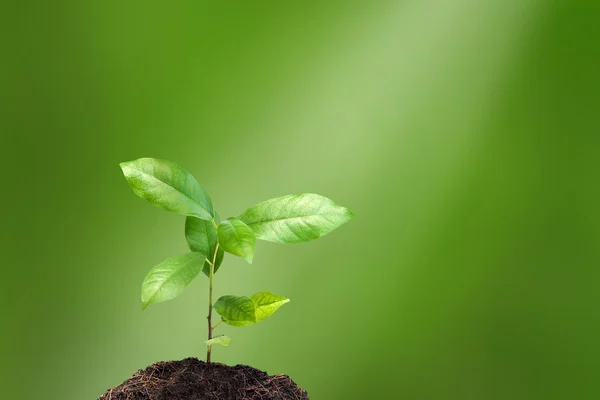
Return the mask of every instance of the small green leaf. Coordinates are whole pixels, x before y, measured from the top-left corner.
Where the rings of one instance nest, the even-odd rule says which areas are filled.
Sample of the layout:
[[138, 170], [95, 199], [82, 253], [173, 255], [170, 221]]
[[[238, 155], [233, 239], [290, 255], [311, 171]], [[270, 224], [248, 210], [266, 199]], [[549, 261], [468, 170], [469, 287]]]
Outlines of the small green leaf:
[[142, 311], [149, 305], [171, 299], [182, 293], [184, 289], [198, 274], [202, 268], [206, 258], [203, 254], [193, 252], [172, 257], [164, 261], [150, 270], [143, 281], [142, 288]]
[[240, 215], [239, 219], [246, 223], [253, 231], [258, 239], [284, 244], [304, 242], [318, 238], [327, 234], [352, 219], [356, 215], [347, 208], [336, 205], [331, 199], [315, 194], [300, 194], [271, 199], [249, 208]]
[[222, 321], [229, 325], [236, 326], [246, 326], [257, 322], [256, 319], [255, 304], [251, 298], [243, 296], [234, 296], [229, 295], [220, 297], [214, 305], [214, 309], [221, 315]]
[[[207, 260], [212, 261], [217, 240], [217, 231], [212, 222], [194, 217], [189, 216], [186, 218], [185, 229], [185, 234], [188, 245], [191, 251], [203, 254], [207, 254]], [[219, 247], [214, 268], [214, 272], [216, 273], [220, 266], [224, 257], [224, 251], [222, 247]], [[208, 277], [210, 273], [210, 265], [208, 261], [206, 261], [202, 271]]]
[[184, 215], [191, 215], [202, 219], [211, 220], [214, 216], [211, 198], [190, 173], [171, 161], [149, 158], [142, 158], [137, 160], [120, 163], [122, 170], [129, 184], [137, 195], [154, 205], [167, 211], [173, 212]]
[[251, 297], [255, 305], [256, 321], [259, 322], [265, 319], [271, 315], [280, 307], [284, 304], [290, 301], [288, 298], [282, 297], [269, 292], [261, 292], [253, 295]]
[[224, 346], [228, 346], [231, 340], [231, 338], [227, 336], [222, 335], [213, 338], [204, 342], [208, 345], [220, 344]]
[[236, 326], [245, 326], [260, 322], [271, 315], [281, 306], [289, 301], [289, 299], [267, 292], [261, 292], [255, 294], [250, 297], [242, 296], [223, 296], [215, 303], [214, 308], [221, 316], [223, 322], [229, 325]]
[[237, 256], [243, 257], [251, 264], [253, 259], [256, 242], [256, 238], [252, 230], [244, 223], [237, 218], [229, 218], [219, 224], [218, 229], [219, 244], [227, 252]]

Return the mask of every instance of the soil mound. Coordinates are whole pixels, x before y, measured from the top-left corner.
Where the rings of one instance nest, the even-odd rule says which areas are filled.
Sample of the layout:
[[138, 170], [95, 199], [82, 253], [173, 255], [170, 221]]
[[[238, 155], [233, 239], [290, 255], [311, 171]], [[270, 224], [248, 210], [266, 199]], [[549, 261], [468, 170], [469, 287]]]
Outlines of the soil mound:
[[270, 376], [266, 373], [252, 367], [243, 365], [229, 366], [217, 363], [208, 364], [195, 358], [188, 358], [180, 361], [169, 361], [159, 362], [139, 371], [126, 381], [103, 394], [98, 400], [202, 400], [206, 399], [233, 400], [249, 400], [253, 399], [270, 400], [303, 400], [308, 399], [307, 392], [296, 385], [289, 376], [281, 374]]

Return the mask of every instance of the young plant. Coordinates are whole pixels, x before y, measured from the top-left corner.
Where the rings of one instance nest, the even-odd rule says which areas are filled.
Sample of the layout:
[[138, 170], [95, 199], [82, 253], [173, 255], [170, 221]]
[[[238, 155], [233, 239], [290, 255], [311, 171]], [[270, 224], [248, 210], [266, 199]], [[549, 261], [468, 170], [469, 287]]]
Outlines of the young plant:
[[[229, 295], [220, 297], [213, 305], [213, 279], [224, 258], [224, 252], [241, 257], [251, 264], [253, 259], [257, 239], [283, 244], [304, 242], [318, 238], [327, 234], [350, 220], [354, 215], [349, 209], [336, 205], [328, 198], [315, 194], [288, 195], [283, 197], [271, 199], [251, 207], [239, 215], [222, 221], [214, 210], [210, 197], [191, 174], [173, 162], [151, 158], [144, 158], [133, 161], [121, 163], [121, 168], [127, 181], [137, 195], [162, 209], [186, 216], [185, 235], [190, 252], [169, 258], [150, 270], [142, 283], [142, 311], [150, 305], [174, 298], [202, 271], [208, 278], [208, 317], [207, 362], [211, 361], [212, 344], [228, 345], [231, 338], [224, 336], [213, 337], [213, 331], [221, 322], [233, 326], [245, 326], [261, 322], [290, 300], [269, 292], [259, 292], [247, 297]], [[213, 310], [221, 316], [221, 321], [213, 326], [212, 322]]]

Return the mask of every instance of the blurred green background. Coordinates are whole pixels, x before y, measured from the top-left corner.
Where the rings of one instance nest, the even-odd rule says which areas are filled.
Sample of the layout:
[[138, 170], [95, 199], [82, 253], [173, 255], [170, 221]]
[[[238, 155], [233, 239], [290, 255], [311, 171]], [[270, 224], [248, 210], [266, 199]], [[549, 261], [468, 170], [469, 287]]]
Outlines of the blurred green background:
[[221, 216], [229, 216], [265, 199], [291, 193], [318, 192], [355, 211], [359, 217], [329, 236], [307, 244], [288, 246], [259, 242], [253, 266], [229, 255], [216, 277], [216, 296], [270, 290], [293, 300], [265, 323], [247, 328], [218, 328], [234, 338], [229, 348], [216, 348], [215, 359], [228, 364], [245, 363], [272, 373], [287, 373], [315, 399], [600, 399], [600, 245], [600, 160], [599, 7], [595, 1], [441, 0], [230, 3], [107, 0], [100, 2], [6, 2], [1, 6], [3, 23], [1, 76], [2, 222], [0, 382], [5, 399], [93, 399], [152, 362], [203, 355], [207, 288], [202, 276], [175, 300], [140, 311], [140, 285], [147, 270], [169, 256], [186, 251], [182, 217], [160, 211], [135, 196], [120, 173], [119, 162], [147, 156], [170, 159], [189, 169], [209, 192]]

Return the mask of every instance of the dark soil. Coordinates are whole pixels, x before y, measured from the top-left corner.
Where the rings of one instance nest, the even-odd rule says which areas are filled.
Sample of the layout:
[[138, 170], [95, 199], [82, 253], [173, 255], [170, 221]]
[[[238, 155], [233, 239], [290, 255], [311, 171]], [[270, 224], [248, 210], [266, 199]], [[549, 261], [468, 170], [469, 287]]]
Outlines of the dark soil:
[[307, 392], [296, 385], [289, 376], [281, 374], [270, 376], [264, 372], [245, 365], [229, 366], [217, 363], [208, 364], [195, 358], [188, 358], [180, 361], [159, 362], [139, 371], [126, 381], [103, 394], [98, 400], [202, 400], [206, 399], [233, 400], [249, 400], [253, 399], [270, 400], [303, 400], [308, 399]]

